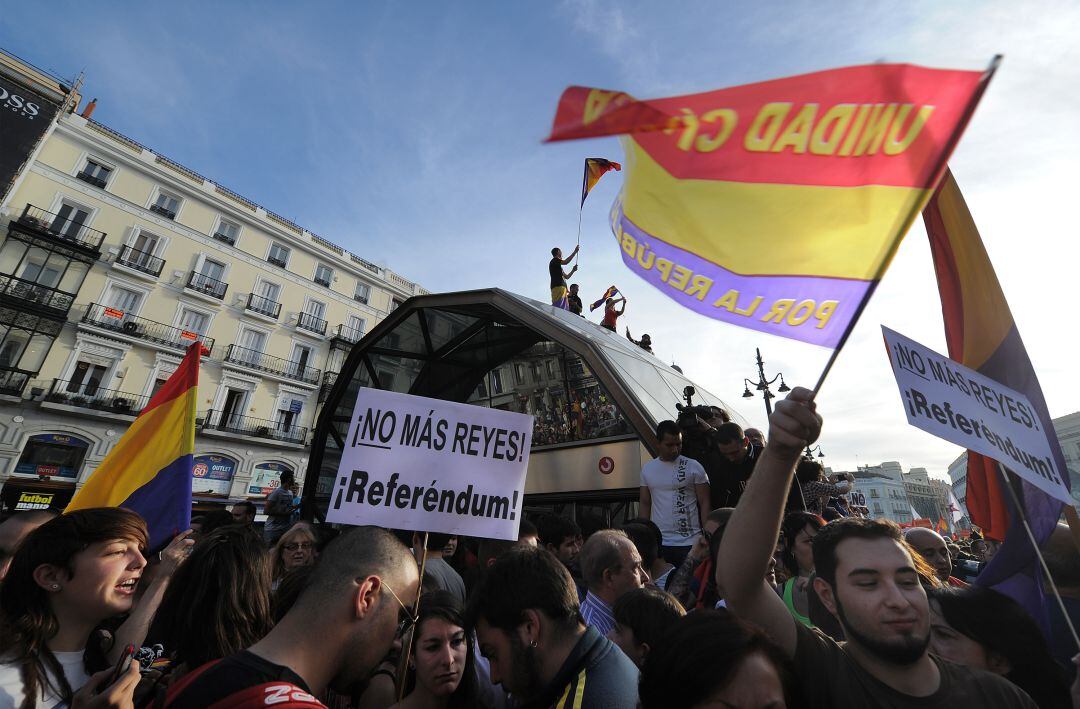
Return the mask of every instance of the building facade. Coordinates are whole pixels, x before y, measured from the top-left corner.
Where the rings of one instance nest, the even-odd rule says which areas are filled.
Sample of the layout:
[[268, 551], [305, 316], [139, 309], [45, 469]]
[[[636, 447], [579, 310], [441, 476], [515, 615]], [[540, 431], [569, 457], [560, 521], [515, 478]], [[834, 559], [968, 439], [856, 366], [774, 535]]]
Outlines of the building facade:
[[875, 466], [861, 466], [851, 474], [855, 477], [854, 489], [863, 494], [871, 517], [888, 519], [899, 524], [908, 524], [912, 523], [911, 507], [903, 477], [903, 472], [900, 463], [895, 461], [887, 461]]
[[945, 520], [948, 525], [952, 522], [948, 507], [948, 497], [949, 485], [943, 481], [930, 478], [928, 471], [924, 468], [911, 468], [903, 477], [905, 490], [911, 506], [918, 513], [920, 518], [928, 519], [935, 524], [941, 519]]
[[[307, 462], [306, 445], [320, 404], [350, 346], [405, 298], [426, 292], [415, 283], [358, 256], [88, 117], [63, 110], [21, 171], [0, 208], [0, 458], [5, 508], [10, 510], [23, 493], [66, 497], [91, 473], [178, 364], [188, 344], [200, 339], [211, 352], [200, 373], [195, 495], [204, 500], [265, 496], [285, 469], [301, 475]], [[13, 79], [10, 62], [0, 65], [5, 77]]]

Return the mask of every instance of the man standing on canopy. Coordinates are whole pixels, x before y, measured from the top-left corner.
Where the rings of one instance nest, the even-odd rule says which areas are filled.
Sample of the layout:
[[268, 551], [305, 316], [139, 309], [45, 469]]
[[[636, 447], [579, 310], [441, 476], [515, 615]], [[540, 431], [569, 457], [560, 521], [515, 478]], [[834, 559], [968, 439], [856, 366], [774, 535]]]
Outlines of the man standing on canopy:
[[561, 250], [557, 246], [551, 250], [552, 258], [549, 264], [549, 268], [552, 305], [565, 310], [569, 310], [568, 293], [566, 280], [572, 277], [577, 270], [576, 264], [567, 274], [562, 271], [562, 266], [569, 264], [578, 253], [581, 246], [577, 246], [567, 258], [563, 259]]

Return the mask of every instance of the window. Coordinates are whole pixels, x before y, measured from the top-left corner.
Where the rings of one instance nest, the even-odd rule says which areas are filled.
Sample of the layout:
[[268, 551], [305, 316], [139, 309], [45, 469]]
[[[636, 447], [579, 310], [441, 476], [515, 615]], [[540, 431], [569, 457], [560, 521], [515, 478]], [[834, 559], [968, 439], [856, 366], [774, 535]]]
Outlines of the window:
[[316, 283], [325, 287], [330, 287], [333, 280], [333, 269], [330, 267], [323, 264], [318, 264], [316, 268], [314, 279]]
[[159, 376], [155, 378], [150, 394], [151, 399], [164, 385], [167, 381], [167, 377]]
[[878, 503], [874, 503], [873, 508], [874, 514], [875, 514], [879, 515], [883, 513], [882, 506]]
[[50, 228], [52, 232], [68, 238], [78, 240], [82, 235], [83, 228], [90, 217], [90, 210], [65, 199], [61, 203], [56, 216]]
[[181, 203], [181, 198], [163, 190], [159, 190], [158, 194], [153, 204], [150, 206], [150, 210], [169, 219], [175, 219]]
[[262, 331], [249, 328], [244, 328], [241, 332], [239, 340], [239, 346], [245, 350], [253, 354], [260, 354], [264, 351], [267, 339], [267, 334]]
[[109, 176], [113, 171], [112, 167], [107, 166], [95, 158], [88, 158], [84, 167], [76, 176], [78, 179], [103, 189], [106, 187]]
[[305, 305], [304, 311], [299, 314], [298, 323], [298, 327], [321, 334], [325, 334], [327, 324], [325, 318], [325, 304], [319, 301], [313, 300], [308, 300]]
[[122, 249], [117, 260], [122, 264], [143, 271], [155, 274], [160, 273], [163, 262], [156, 256], [164, 244], [164, 239], [150, 232], [140, 229], [134, 236], [126, 248]]
[[231, 245], [235, 245], [240, 229], [240, 225], [224, 218], [221, 218], [213, 237], [218, 240]]
[[501, 369], [495, 369], [491, 371], [492, 381], [492, 392], [495, 394], [501, 394], [503, 391], [502, 375]]
[[325, 304], [319, 301], [309, 299], [305, 306], [305, 312], [315, 318], [320, 319], [324, 319], [325, 311]]
[[291, 251], [289, 248], [272, 241], [267, 258], [267, 261], [272, 264], [283, 268], [287, 267], [289, 258]]
[[71, 375], [66, 388], [68, 392], [92, 396], [96, 394], [108, 368], [100, 364], [80, 360], [76, 365]]
[[370, 301], [369, 300], [371, 289], [370, 285], [358, 281], [354, 295], [354, 300], [366, 304]]
[[260, 297], [268, 301], [279, 302], [279, 298], [281, 289], [280, 285], [275, 283], [263, 280], [256, 286], [256, 294]]
[[873, 487], [870, 491], [870, 497], [873, 498], [879, 498], [879, 494], [877, 489]]
[[202, 262], [199, 272], [206, 277], [219, 281], [223, 280], [226, 264], [207, 258]]
[[178, 325], [183, 331], [189, 332], [198, 335], [205, 335], [210, 321], [209, 315], [205, 313], [185, 307], [181, 309]]
[[291, 360], [291, 374], [298, 376], [303, 377], [311, 359], [312, 355], [312, 348], [306, 345], [295, 343], [293, 349]]
[[143, 230], [140, 230], [131, 243], [133, 249], [144, 254], [155, 255], [162, 241], [157, 235]]
[[395, 310], [402, 305], [403, 301], [397, 298], [392, 298], [391, 301], [390, 310], [391, 312]]
[[112, 283], [104, 299], [106, 307], [121, 311], [126, 315], [135, 315], [139, 310], [143, 296], [142, 292]]
[[517, 384], [523, 384], [525, 381], [525, 366], [521, 363], [516, 363], [514, 367], [515, 380]]
[[551, 380], [554, 380], [558, 378], [558, 375], [556, 369], [555, 361], [549, 358], [546, 362], [547, 378]]
[[357, 341], [363, 337], [366, 325], [364, 319], [356, 315], [349, 315], [346, 325], [349, 337], [355, 341]]

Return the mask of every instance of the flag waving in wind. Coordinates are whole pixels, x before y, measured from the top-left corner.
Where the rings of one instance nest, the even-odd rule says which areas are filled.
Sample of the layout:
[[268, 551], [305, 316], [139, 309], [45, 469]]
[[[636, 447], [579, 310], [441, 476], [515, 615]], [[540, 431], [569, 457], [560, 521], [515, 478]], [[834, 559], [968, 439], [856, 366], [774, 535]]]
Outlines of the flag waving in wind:
[[585, 164], [581, 200], [582, 207], [585, 200], [591, 190], [598, 182], [603, 175], [612, 170], [621, 171], [621, 164], [601, 158], [586, 158]]
[[627, 267], [683, 306], [713, 319], [833, 348], [842, 344], [909, 227], [930, 195], [992, 72], [938, 70], [908, 65], [877, 64], [837, 69], [686, 96], [640, 101], [624, 93], [570, 86], [560, 98], [549, 141], [622, 134], [626, 169], [622, 190], [611, 211], [611, 226]]
[[68, 505], [66, 511], [97, 507], [124, 507], [138, 513], [146, 520], [150, 534], [150, 550], [162, 546], [178, 533], [187, 529], [190, 523], [198, 375], [203, 345], [198, 341], [189, 346], [185, 356], [176, 370], [154, 396]]
[[590, 306], [590, 311], [594, 311], [605, 304], [607, 299], [613, 297], [619, 293], [619, 290], [612, 284], [605, 292], [600, 299], [594, 302]]

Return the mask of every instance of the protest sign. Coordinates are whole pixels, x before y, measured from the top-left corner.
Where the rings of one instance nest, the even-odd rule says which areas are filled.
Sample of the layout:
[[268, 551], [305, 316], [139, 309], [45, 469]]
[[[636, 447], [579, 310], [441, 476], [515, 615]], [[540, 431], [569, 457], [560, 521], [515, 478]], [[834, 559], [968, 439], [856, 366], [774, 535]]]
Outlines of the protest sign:
[[927, 432], [997, 461], [1026, 481], [1055, 498], [1071, 504], [1072, 500], [1064, 480], [1067, 473], [1058, 469], [1046, 435], [1057, 435], [1043, 430], [1035, 409], [1028, 397], [882, 326], [885, 342], [909, 423]]
[[458, 403], [366, 388], [359, 389], [326, 519], [331, 522], [459, 534], [516, 541], [521, 515], [533, 424], [532, 416]]

